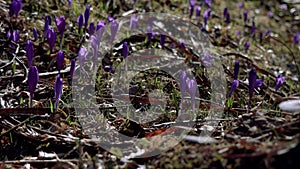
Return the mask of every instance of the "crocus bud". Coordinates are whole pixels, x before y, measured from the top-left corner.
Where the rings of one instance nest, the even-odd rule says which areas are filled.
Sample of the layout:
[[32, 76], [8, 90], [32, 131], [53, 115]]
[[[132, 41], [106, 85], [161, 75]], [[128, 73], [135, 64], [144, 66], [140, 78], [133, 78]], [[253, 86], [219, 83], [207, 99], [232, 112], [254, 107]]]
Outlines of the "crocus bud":
[[211, 10], [210, 9], [206, 9], [208, 10], [205, 10], [203, 14], [204, 20], [204, 25], [207, 25], [207, 23], [209, 19]]
[[55, 86], [54, 87], [55, 95], [54, 99], [55, 97], [55, 102], [54, 106], [55, 110], [56, 110], [60, 99], [63, 91], [63, 82], [61, 77], [59, 73], [56, 78]]
[[195, 0], [189, 0], [190, 6], [190, 16], [189, 17], [191, 18], [193, 14], [195, 5]]
[[81, 47], [78, 52], [78, 57], [81, 70], [83, 70], [84, 61], [87, 59], [88, 53], [87, 49], [85, 47]]
[[80, 32], [81, 29], [83, 25], [84, 19], [82, 14], [80, 14], [77, 20], [78, 26], [78, 31]]
[[251, 28], [251, 32], [250, 32], [253, 37], [255, 35], [256, 25], [255, 27], [255, 22], [253, 20]]
[[226, 16], [228, 13], [228, 8], [226, 6], [223, 11], [223, 15], [225, 19], [226, 17]]
[[185, 71], [183, 71], [181, 72], [180, 81], [180, 86], [181, 98], [184, 98], [185, 92], [187, 88], [186, 79], [187, 79], [187, 75]]
[[39, 80], [39, 74], [38, 70], [36, 66], [31, 66], [28, 73], [28, 87], [30, 95], [30, 107], [32, 107], [32, 101], [34, 94], [34, 92]]
[[[14, 30], [12, 36], [12, 41], [17, 42], [19, 39], [19, 31], [18, 30]], [[8, 31], [7, 34], [7, 38], [10, 39], [11, 35], [11, 31]]]
[[246, 41], [244, 45], [245, 51], [247, 53], [250, 46], [250, 45], [249, 41]]
[[70, 79], [71, 83], [73, 80], [73, 76], [75, 71], [76, 61], [77, 60], [73, 59], [71, 61], [70, 74]]
[[246, 23], [248, 19], [248, 11], [246, 9], [243, 13], [244, 17], [244, 22]]
[[68, 0], [68, 5], [71, 6], [72, 6], [72, 0]]
[[243, 8], [243, 2], [239, 2], [238, 5], [238, 6], [240, 9]]
[[62, 66], [64, 62], [64, 54], [62, 50], [59, 50], [57, 56], [57, 61], [56, 59], [57, 63], [57, 68], [59, 72], [60, 72], [60, 71], [62, 68]]
[[230, 18], [230, 14], [228, 12], [225, 17], [225, 20], [226, 24], [230, 24], [231, 19]]
[[276, 82], [275, 86], [275, 90], [278, 91], [278, 89], [282, 86], [285, 81], [285, 77], [283, 77], [283, 76], [279, 74], [276, 78], [276, 80], [275, 84]]
[[239, 68], [239, 61], [235, 61], [234, 70], [234, 79], [236, 80], [238, 78]]
[[254, 68], [252, 68], [249, 73], [248, 82], [249, 80], [249, 88], [248, 86], [249, 92], [249, 101], [248, 108], [250, 109], [251, 104], [251, 100], [254, 93], [254, 89], [256, 84], [257, 77], [256, 73], [256, 69]]
[[38, 38], [38, 36], [36, 28], [34, 27], [32, 31], [33, 33], [34, 40], [35, 42]]
[[137, 16], [134, 14], [133, 14], [130, 19], [130, 30], [131, 34], [132, 32], [136, 26], [138, 22], [138, 16]]
[[187, 78], [186, 81], [188, 89], [188, 91], [190, 95], [192, 103], [192, 109], [194, 112], [195, 108], [195, 96], [197, 88], [197, 83], [195, 78], [191, 79]]
[[129, 54], [129, 47], [126, 41], [125, 43], [124, 41], [122, 49], [122, 54], [124, 58], [127, 58]]
[[90, 16], [90, 8], [88, 5], [85, 9], [84, 15], [84, 19], [85, 27], [87, 27], [89, 18]]
[[50, 17], [49, 15], [45, 17], [44, 32], [44, 37], [48, 37], [47, 36], [49, 28], [51, 28], [51, 15]]
[[11, 18], [14, 14], [15, 15], [17, 19], [19, 14], [19, 13], [22, 8], [22, 4], [21, 0], [13, 0], [10, 5], [9, 10], [9, 14]]
[[295, 45], [299, 43], [299, 32], [298, 32], [294, 35], [293, 40], [293, 42]]
[[119, 24], [119, 22], [115, 20], [114, 19], [111, 23], [110, 27], [111, 31], [111, 45], [112, 45], [118, 30]]
[[28, 64], [29, 69], [32, 65], [32, 63], [34, 55], [34, 47], [31, 41], [29, 39], [28, 41], [27, 39], [25, 48], [28, 62], [27, 62]]
[[94, 22], [91, 22], [89, 26], [88, 34], [89, 33], [91, 35], [93, 35], [95, 31], [95, 27]]
[[228, 94], [227, 93], [227, 97], [228, 99], [237, 88], [239, 84], [239, 81], [237, 80], [233, 80], [231, 86], [231, 88]]
[[160, 40], [160, 44], [162, 48], [164, 48], [165, 40], [166, 36], [163, 34], [161, 34]]
[[52, 51], [52, 50], [55, 44], [56, 40], [56, 33], [54, 29], [50, 28], [49, 29], [47, 35], [47, 41], [49, 45], [50, 51], [51, 53]]
[[211, 0], [204, 0], [204, 6], [206, 3], [207, 6], [211, 8], [212, 7], [212, 3]]
[[197, 6], [196, 9], [196, 15], [198, 18], [201, 14], [201, 6]]

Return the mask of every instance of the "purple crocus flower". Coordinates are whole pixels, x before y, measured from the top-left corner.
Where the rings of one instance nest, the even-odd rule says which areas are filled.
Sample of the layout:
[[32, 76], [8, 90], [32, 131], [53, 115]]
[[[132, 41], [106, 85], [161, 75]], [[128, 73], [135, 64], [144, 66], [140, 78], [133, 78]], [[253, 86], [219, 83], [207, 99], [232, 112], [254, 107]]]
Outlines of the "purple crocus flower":
[[232, 94], [237, 88], [239, 85], [239, 81], [237, 80], [233, 80], [231, 85], [231, 89], [230, 90], [226, 97], [229, 98]]
[[91, 22], [89, 26], [89, 34], [92, 35], [93, 35], [95, 31], [95, 27], [94, 22]]
[[[18, 42], [19, 38], [19, 31], [17, 30], [13, 30], [12, 41], [14, 42]], [[7, 38], [10, 39], [11, 35], [11, 31], [8, 31], [7, 34]]]
[[68, 5], [71, 6], [72, 6], [72, 0], [68, 0]]
[[190, 6], [190, 13], [189, 17], [191, 18], [193, 14], [195, 5], [195, 0], [189, 0]]
[[256, 69], [254, 68], [252, 68], [249, 73], [248, 82], [249, 80], [249, 99], [248, 106], [248, 110], [250, 110], [251, 102], [254, 92], [254, 89], [257, 82], [255, 81], [257, 80]]
[[244, 45], [245, 51], [247, 53], [250, 46], [250, 45], [249, 41], [246, 41]]
[[246, 10], [245, 9], [243, 13], [244, 19], [245, 24], [248, 20], [248, 11]]
[[86, 28], [87, 28], [88, 22], [90, 15], [90, 6], [86, 6], [84, 13], [84, 23]]
[[62, 66], [64, 62], [64, 54], [62, 50], [59, 50], [57, 54], [57, 59], [56, 57], [57, 64], [57, 68], [59, 72], [60, 72], [60, 71], [62, 68]]
[[268, 11], [268, 17], [272, 18], [274, 14], [273, 13], [272, 11]]
[[255, 35], [256, 25], [255, 27], [255, 22], [254, 21], [252, 22], [251, 31], [250, 32], [253, 37]]
[[60, 99], [63, 92], [63, 82], [61, 77], [59, 73], [56, 78], [56, 81], [54, 87], [55, 95], [54, 99], [55, 97], [55, 102], [54, 106], [55, 110], [56, 110]]
[[32, 107], [32, 101], [34, 94], [34, 92], [39, 80], [39, 74], [38, 70], [36, 66], [31, 66], [28, 73], [28, 87], [30, 95], [30, 107]]
[[132, 33], [135, 28], [137, 24], [139, 19], [137, 15], [133, 14], [130, 19], [130, 32]]
[[241, 36], [241, 31], [237, 31], [236, 36], [239, 37]]
[[180, 85], [181, 99], [182, 97], [181, 102], [182, 102], [183, 97], [184, 99], [185, 92], [187, 88], [187, 82], [186, 84], [187, 75], [185, 71], [183, 71], [181, 72], [180, 81]]
[[64, 16], [59, 17], [61, 18], [55, 17], [55, 19], [56, 25], [58, 30], [60, 34], [60, 39], [62, 40], [63, 35], [65, 30], [66, 23], [65, 18]]
[[206, 9], [208, 10], [205, 10], [203, 14], [204, 20], [204, 25], [207, 25], [207, 23], [209, 19], [211, 10], [210, 9]]
[[111, 31], [111, 40], [110, 38], [111, 42], [111, 46], [112, 45], [118, 30], [119, 24], [120, 23], [116, 20], [113, 20], [111, 23], [110, 27]]
[[33, 44], [29, 39], [28, 41], [27, 39], [25, 48], [28, 62], [27, 62], [28, 64], [29, 69], [32, 65], [32, 63], [34, 55], [34, 48]]
[[293, 37], [293, 42], [295, 45], [299, 43], [299, 32], [297, 32]]
[[243, 2], [238, 2], [238, 6], [240, 9], [243, 8]]
[[36, 28], [34, 27], [32, 31], [33, 32], [34, 40], [35, 42], [38, 38], [38, 36]]
[[96, 30], [97, 32], [100, 28], [105, 27], [105, 22], [104, 21], [100, 21], [97, 23]]
[[88, 50], [84, 47], [81, 47], [78, 52], [79, 63], [82, 71], [84, 63], [84, 62], [87, 58], [88, 54]]
[[160, 44], [162, 48], [164, 48], [165, 40], [166, 36], [163, 34], [161, 34], [160, 40]]
[[197, 6], [196, 9], [196, 15], [198, 18], [201, 14], [201, 6]]
[[275, 86], [275, 90], [278, 91], [278, 89], [282, 86], [285, 81], [285, 77], [284, 77], [280, 74], [276, 77], [276, 81], [275, 84], [276, 82]]
[[211, 0], [204, 0], [204, 6], [206, 3], [207, 6], [211, 8], [212, 7], [212, 3]]
[[19, 13], [22, 8], [22, 4], [21, 0], [13, 0], [10, 5], [9, 10], [9, 15], [11, 18], [14, 14], [15, 15], [17, 19], [19, 14]]
[[263, 79], [256, 79], [255, 88], [262, 87], [263, 85]]
[[79, 33], [83, 25], [84, 19], [83, 15], [81, 13], [77, 19], [78, 27], [78, 28]]
[[129, 53], [129, 47], [126, 41], [124, 42], [123, 43], [122, 52], [122, 56], [126, 59], [128, 57]]
[[223, 11], [223, 15], [225, 19], [226, 17], [226, 16], [228, 13], [228, 8], [226, 6]]
[[73, 80], [73, 76], [75, 71], [76, 62], [75, 58], [71, 60], [70, 74], [70, 78], [71, 84]]
[[50, 24], [51, 26], [51, 16], [47, 15], [45, 18], [44, 31], [44, 37], [47, 37], [48, 32], [49, 28], [51, 28]]
[[279, 7], [283, 10], [287, 10], [287, 4], [283, 4]]
[[201, 59], [205, 67], [210, 67], [211, 65], [211, 61], [212, 63], [213, 58], [210, 54], [206, 52], [204, 55], [205, 56]]
[[239, 72], [239, 61], [235, 61], [234, 70], [234, 79], [237, 80]]
[[265, 36], [269, 36], [270, 34], [270, 30], [268, 28], [265, 32]]
[[195, 96], [197, 88], [197, 83], [195, 78], [191, 79], [190, 80], [187, 76], [186, 80], [188, 91], [190, 95], [192, 103], [192, 109], [194, 112], [195, 108]]
[[226, 24], [230, 24], [231, 19], [230, 18], [230, 14], [228, 12], [225, 17], [225, 20]]
[[50, 51], [51, 53], [52, 51], [52, 50], [56, 41], [56, 33], [54, 29], [50, 28], [49, 29], [47, 35], [47, 40], [49, 45]]

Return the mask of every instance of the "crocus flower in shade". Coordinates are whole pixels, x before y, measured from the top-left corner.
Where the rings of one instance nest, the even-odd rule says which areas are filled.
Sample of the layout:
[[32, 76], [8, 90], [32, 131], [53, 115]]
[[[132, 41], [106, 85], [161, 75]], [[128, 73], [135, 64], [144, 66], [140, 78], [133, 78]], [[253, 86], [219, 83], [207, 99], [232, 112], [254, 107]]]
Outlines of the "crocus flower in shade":
[[268, 28], [265, 32], [265, 36], [269, 36], [270, 34], [270, 30]]
[[77, 19], [78, 27], [78, 28], [79, 33], [83, 25], [84, 19], [83, 15], [81, 13]]
[[246, 41], [244, 45], [245, 51], [247, 53], [250, 46], [250, 45], [249, 41]]
[[274, 14], [273, 13], [272, 11], [268, 11], [268, 17], [272, 18]]
[[29, 39], [28, 41], [27, 39], [25, 48], [28, 62], [27, 62], [28, 64], [29, 69], [32, 65], [32, 63], [34, 55], [34, 48], [33, 44]]
[[261, 79], [256, 79], [255, 88], [262, 87], [263, 83], [263, 80]]
[[55, 95], [54, 100], [55, 98], [55, 102], [54, 106], [55, 110], [56, 110], [60, 99], [63, 91], [63, 82], [61, 77], [59, 73], [56, 78], [56, 81], [54, 87]]
[[282, 86], [285, 81], [285, 77], [284, 77], [280, 74], [276, 77], [276, 81], [275, 84], [276, 82], [275, 86], [275, 90], [278, 91], [278, 89]]
[[49, 15], [45, 17], [44, 32], [44, 37], [47, 37], [48, 31], [51, 26], [50, 27], [51, 23], [51, 15], [50, 17]]
[[230, 14], [228, 12], [225, 17], [225, 20], [226, 24], [230, 24], [231, 19], [230, 18]]
[[160, 40], [160, 44], [162, 48], [164, 48], [165, 40], [166, 36], [163, 34], [161, 34]]
[[65, 30], [66, 23], [65, 18], [64, 16], [59, 17], [61, 18], [56, 17], [55, 20], [57, 28], [60, 34], [60, 39], [62, 40], [63, 35]]
[[88, 31], [90, 35], [93, 35], [95, 31], [95, 27], [94, 22], [91, 22], [89, 26], [89, 31]]
[[236, 36], [239, 37], [241, 36], [241, 31], [237, 31]]
[[50, 48], [50, 52], [52, 52], [52, 50], [56, 41], [56, 33], [54, 29], [50, 28], [49, 29], [47, 35], [47, 40]]
[[243, 2], [239, 2], [238, 5], [238, 6], [240, 9], [243, 8]]
[[33, 32], [34, 40], [35, 42], [38, 38], [38, 36], [36, 28], [33, 28], [32, 32]]
[[196, 15], [198, 18], [201, 14], [201, 6], [197, 6], [196, 9]]
[[152, 28], [153, 27], [149, 25], [147, 28], [147, 36], [148, 40], [147, 38], [148, 42], [150, 42], [153, 36]]
[[[185, 71], [183, 71], [181, 72], [180, 81], [180, 86], [181, 98], [184, 98], [185, 92], [187, 88], [187, 82], [186, 84], [187, 75]], [[182, 103], [182, 100], [181, 101]]]
[[71, 84], [73, 80], [73, 76], [75, 71], [76, 62], [75, 58], [71, 60], [70, 73], [70, 78]]
[[207, 25], [207, 23], [209, 19], [211, 10], [210, 9], [206, 9], [208, 10], [205, 10], [203, 14], [204, 20], [204, 25]]
[[123, 41], [122, 52], [122, 56], [125, 58], [127, 58], [129, 54], [129, 47], [126, 41], [124, 43]]
[[249, 88], [248, 86], [249, 90], [249, 99], [248, 106], [248, 110], [250, 110], [251, 102], [252, 97], [253, 97], [255, 85], [256, 85], [257, 76], [256, 73], [256, 69], [254, 68], [252, 68], [249, 73], [248, 82], [249, 80]]
[[206, 3], [207, 6], [211, 8], [212, 7], [212, 3], [211, 0], [204, 0], [204, 6]]
[[255, 22], [254, 21], [252, 22], [251, 31], [250, 32], [253, 37], [255, 35], [256, 25], [255, 27]]
[[287, 10], [287, 4], [283, 4], [279, 7], [283, 10]]
[[298, 32], [294, 35], [293, 40], [293, 42], [295, 45], [299, 43], [299, 32]]
[[[19, 31], [17, 30], [13, 30], [12, 40], [13, 42], [17, 42], [19, 39]], [[8, 31], [7, 34], [7, 35], [8, 40], [11, 36], [11, 31]]]
[[135, 28], [138, 22], [138, 18], [139, 20], [138, 16], [137, 16], [134, 14], [133, 14], [130, 19], [130, 30], [131, 34], [132, 32]]
[[226, 16], [228, 13], [228, 8], [226, 6], [223, 11], [223, 15], [225, 19], [226, 17]]
[[231, 86], [231, 88], [229, 92], [226, 96], [228, 99], [232, 94], [235, 90], [236, 90], [239, 85], [239, 81], [237, 80], [233, 80]]
[[81, 47], [78, 52], [78, 55], [79, 63], [82, 71], [84, 62], [86, 60], [88, 55], [88, 51], [85, 47]]
[[239, 61], [235, 61], [234, 70], [234, 79], [237, 80], [239, 71]]
[[244, 19], [245, 24], [246, 23], [248, 19], [248, 11], [246, 10], [245, 9], [243, 13]]
[[105, 27], [105, 22], [104, 21], [100, 21], [97, 23], [96, 30], [97, 32], [100, 28]]
[[84, 15], [84, 21], [85, 27], [87, 27], [89, 18], [90, 16], [90, 6], [88, 6], [85, 8]]
[[12, 0], [12, 1], [9, 8], [9, 14], [11, 18], [14, 14], [15, 15], [17, 19], [19, 14], [19, 13], [22, 8], [22, 4], [21, 0]]
[[39, 80], [39, 74], [38, 70], [36, 66], [32, 66], [29, 68], [28, 77], [28, 85], [30, 96], [30, 107], [32, 107], [32, 101], [34, 94], [34, 92]]
[[119, 24], [120, 23], [116, 20], [113, 20], [111, 23], [110, 27], [111, 31], [111, 45], [112, 45], [118, 30]]
[[201, 59], [205, 67], [210, 67], [211, 65], [211, 61], [212, 63], [213, 58], [210, 54], [206, 52], [204, 55], [205, 56], [201, 58], [203, 59]]
[[189, 0], [190, 6], [190, 13], [189, 17], [191, 18], [193, 14], [195, 5], [195, 0]]
[[62, 50], [59, 50], [57, 54], [57, 59], [56, 57], [57, 64], [57, 68], [59, 72], [60, 72], [60, 71], [62, 68], [62, 66], [64, 62], [64, 54]]
[[194, 112], [195, 108], [195, 96], [197, 88], [197, 83], [195, 78], [191, 79], [190, 80], [187, 76], [186, 80], [188, 91], [190, 95], [192, 103], [192, 109]]

